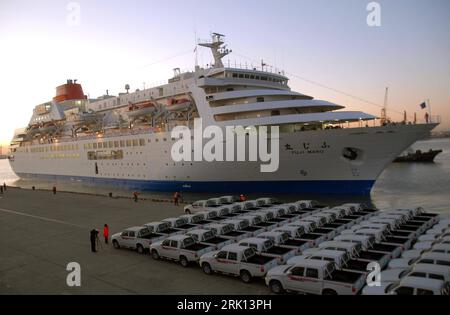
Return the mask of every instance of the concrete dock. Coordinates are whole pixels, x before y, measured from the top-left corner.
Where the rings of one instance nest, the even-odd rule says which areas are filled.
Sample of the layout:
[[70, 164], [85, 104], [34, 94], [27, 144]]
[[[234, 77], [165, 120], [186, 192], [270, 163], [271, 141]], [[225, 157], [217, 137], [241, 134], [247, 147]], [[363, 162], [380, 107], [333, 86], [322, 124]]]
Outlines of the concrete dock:
[[[167, 202], [140, 201], [136, 203], [130, 199], [60, 192], [53, 196], [52, 191], [28, 190], [8, 187], [7, 191], [0, 197], [0, 294], [236, 294], [270, 294], [262, 280], [256, 280], [250, 284], [243, 284], [241, 280], [219, 275], [207, 276], [196, 265], [186, 269], [174, 262], [162, 261], [155, 261], [148, 255], [139, 255], [135, 252], [123, 249], [115, 250], [112, 246], [103, 244], [98, 253], [90, 253], [89, 231], [94, 227], [101, 231], [104, 223], [109, 225], [111, 235], [125, 228], [183, 214], [183, 206], [176, 207]], [[81, 266], [81, 287], [67, 287], [66, 278], [69, 273], [66, 269], [68, 262], [78, 262]]]

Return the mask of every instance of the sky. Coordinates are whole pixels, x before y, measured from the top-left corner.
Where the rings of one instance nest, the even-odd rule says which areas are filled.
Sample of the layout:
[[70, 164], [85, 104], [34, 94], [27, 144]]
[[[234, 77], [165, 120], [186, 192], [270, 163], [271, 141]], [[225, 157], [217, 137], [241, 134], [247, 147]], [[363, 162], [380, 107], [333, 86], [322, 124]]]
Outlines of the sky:
[[[241, 64], [263, 62], [285, 70], [290, 78], [290, 87], [296, 91], [346, 106], [348, 110], [359, 110], [380, 116], [381, 108], [371, 103], [383, 105], [385, 88], [389, 87], [388, 115], [395, 120], [401, 120], [405, 109], [411, 118], [415, 111], [421, 120], [426, 112], [418, 106], [426, 99], [430, 99], [432, 114], [441, 116], [442, 123], [438, 130], [450, 130], [450, 0], [380, 0], [380, 26], [369, 26], [367, 22], [369, 0], [170, 0], [161, 1], [153, 0], [86, 0], [80, 1], [48, 0], [0, 0], [0, 144], [9, 142], [15, 129], [27, 125], [35, 105], [51, 100], [54, 95], [56, 86], [65, 83], [66, 79], [77, 79], [91, 99], [100, 96], [108, 89], [110, 94], [122, 93], [126, 83], [133, 89], [153, 86], [171, 77], [173, 68], [192, 70], [195, 63], [194, 51], [196, 38], [208, 39], [212, 31], [225, 34], [228, 47], [234, 52], [224, 59]], [[209, 49], [199, 48], [198, 59], [200, 65], [211, 64], [212, 58]], [[79, 8], [79, 18], [71, 19]]]

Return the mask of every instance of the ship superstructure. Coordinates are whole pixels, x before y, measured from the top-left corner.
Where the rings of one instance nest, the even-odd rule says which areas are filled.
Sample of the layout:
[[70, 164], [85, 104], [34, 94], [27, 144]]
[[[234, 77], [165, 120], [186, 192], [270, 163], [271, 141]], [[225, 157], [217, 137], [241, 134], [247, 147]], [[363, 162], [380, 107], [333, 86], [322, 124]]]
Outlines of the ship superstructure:
[[[211, 49], [215, 64], [206, 68], [196, 67], [194, 71], [182, 73], [179, 69], [174, 69], [174, 76], [161, 86], [130, 92], [128, 84], [125, 92], [115, 96], [107, 94], [95, 99], [88, 99], [76, 80], [69, 80], [58, 88], [53, 100], [36, 106], [28, 127], [17, 130], [11, 145], [12, 153], [10, 160], [13, 170], [21, 177], [63, 177], [157, 191], [179, 191], [321, 193], [337, 193], [368, 194], [376, 179], [387, 165], [413, 143], [427, 135], [436, 124], [391, 124], [376, 126], [372, 123], [377, 117], [363, 112], [345, 111], [343, 106], [292, 91], [288, 85], [289, 79], [281, 72], [271, 72], [263, 68], [242, 68], [225, 66], [222, 59], [231, 52], [224, 45], [223, 35], [214, 33], [211, 41], [199, 44]], [[258, 162], [174, 162], [171, 157], [171, 148], [176, 139], [171, 138], [171, 130], [178, 125], [193, 128], [194, 118], [201, 118], [204, 126], [280, 126], [280, 168], [274, 173], [261, 173]]]

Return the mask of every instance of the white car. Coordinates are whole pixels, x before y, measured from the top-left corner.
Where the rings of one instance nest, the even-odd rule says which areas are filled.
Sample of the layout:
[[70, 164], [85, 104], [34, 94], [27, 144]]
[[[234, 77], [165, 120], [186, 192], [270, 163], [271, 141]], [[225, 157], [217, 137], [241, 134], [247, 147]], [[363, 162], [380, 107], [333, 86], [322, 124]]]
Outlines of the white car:
[[276, 245], [272, 240], [258, 237], [252, 237], [254, 238], [249, 238], [239, 241], [238, 245], [242, 246], [255, 248], [258, 254], [269, 257], [272, 257], [277, 259], [278, 264], [284, 264], [289, 259], [295, 255], [298, 250], [290, 248], [283, 247]]
[[244, 283], [249, 283], [255, 277], [264, 277], [269, 270], [277, 265], [276, 259], [258, 254], [254, 248], [241, 246], [234, 244], [223, 247], [220, 251], [217, 251], [207, 253], [201, 256], [199, 263], [205, 274], [212, 274], [213, 272], [217, 272], [235, 276], [239, 276]]
[[391, 269], [385, 270], [381, 272], [381, 278], [383, 282], [397, 282], [406, 276], [410, 276], [428, 278], [436, 279], [445, 281], [450, 283], [450, 269], [444, 266], [425, 264], [417, 264], [405, 269]]
[[426, 250], [422, 250], [412, 249], [411, 250], [407, 250], [405, 251], [401, 254], [401, 258], [407, 259], [411, 259], [418, 258], [424, 253], [427, 251]]
[[363, 249], [367, 250], [371, 248], [375, 242], [375, 238], [374, 236], [360, 235], [338, 235], [332, 240], [337, 241], [339, 241], [355, 243], [361, 244]]
[[302, 259], [295, 265], [286, 265], [277, 267], [270, 270], [265, 278], [266, 283], [272, 292], [278, 294], [284, 291], [289, 291], [313, 294], [330, 295], [356, 295], [364, 285], [365, 281], [365, 277], [359, 273], [335, 270], [334, 263], [324, 260]]
[[428, 252], [423, 254], [417, 262], [417, 263], [428, 264], [434, 264], [439, 265], [446, 266], [450, 268], [450, 254], [446, 254], [430, 252]]
[[132, 227], [127, 229], [122, 232], [112, 235], [111, 239], [114, 249], [127, 248], [137, 250], [139, 254], [143, 254], [150, 249], [150, 245], [154, 242], [160, 241], [166, 237], [165, 235], [153, 232], [144, 226]]
[[441, 253], [446, 254], [450, 254], [450, 244], [447, 244], [440, 243], [433, 245], [433, 246], [430, 250], [430, 252]]
[[161, 258], [177, 261], [184, 267], [188, 267], [190, 262], [198, 262], [200, 256], [215, 249], [214, 247], [196, 242], [194, 238], [186, 235], [174, 235], [164, 240], [155, 243], [150, 246], [150, 251], [153, 259], [158, 260]]
[[296, 256], [289, 259], [287, 262], [288, 265], [295, 265], [302, 261], [306, 259], [319, 260], [331, 262], [335, 263], [335, 269], [340, 270], [344, 267], [347, 262], [351, 259], [350, 254], [347, 252], [332, 250], [320, 249], [319, 251], [313, 252], [310, 254], [304, 254], [300, 256]]
[[404, 277], [401, 281], [392, 283], [382, 283], [382, 286], [378, 287], [375, 286], [373, 287], [366, 286], [361, 293], [364, 295], [449, 295], [449, 284], [441, 280], [432, 279], [415, 277]]
[[409, 267], [415, 263], [419, 260], [419, 257], [414, 257], [416, 258], [402, 258], [392, 259], [388, 264], [388, 269], [404, 269]]

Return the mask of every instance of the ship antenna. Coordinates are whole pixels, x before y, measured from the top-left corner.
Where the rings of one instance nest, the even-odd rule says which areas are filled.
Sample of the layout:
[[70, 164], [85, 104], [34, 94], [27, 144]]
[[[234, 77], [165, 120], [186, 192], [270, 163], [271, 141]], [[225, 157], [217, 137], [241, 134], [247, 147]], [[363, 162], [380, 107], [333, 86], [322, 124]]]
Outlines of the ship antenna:
[[222, 63], [222, 58], [231, 53], [233, 51], [228, 49], [224, 46], [223, 48], [224, 43], [223, 38], [225, 35], [217, 33], [212, 33], [212, 40], [213, 41], [209, 42], [198, 43], [199, 46], [210, 48], [212, 52], [214, 59], [214, 68], [224, 68], [223, 61]]
[[195, 28], [194, 32], [195, 40], [194, 39], [195, 45], [195, 50], [194, 48], [195, 56], [195, 70], [198, 70], [198, 45], [197, 32]]
[[386, 123], [387, 121], [387, 115], [388, 97], [389, 89], [390, 88], [386, 87], [385, 97], [384, 99], [384, 103], [383, 107], [381, 111], [381, 123], [382, 125]]

